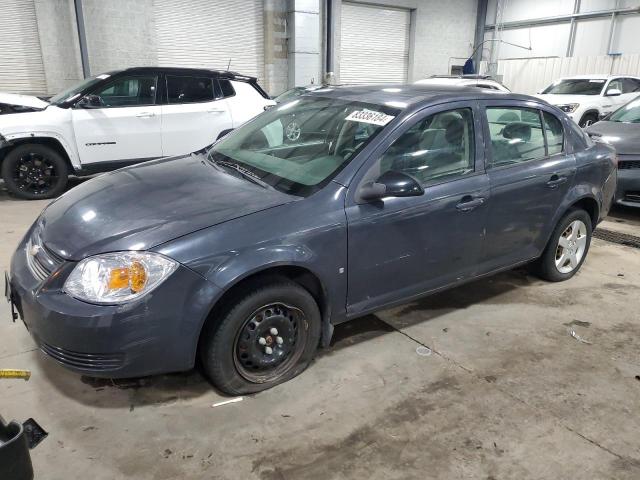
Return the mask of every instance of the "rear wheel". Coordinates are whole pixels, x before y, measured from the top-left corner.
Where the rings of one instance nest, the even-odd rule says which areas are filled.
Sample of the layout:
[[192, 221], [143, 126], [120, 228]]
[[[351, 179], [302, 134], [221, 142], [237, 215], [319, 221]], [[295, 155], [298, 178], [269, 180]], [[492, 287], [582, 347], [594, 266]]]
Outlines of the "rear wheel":
[[583, 115], [579, 122], [579, 126], [583, 128], [589, 127], [591, 125], [597, 122], [598, 120], [598, 114], [593, 112], [591, 112]]
[[293, 378], [306, 368], [315, 354], [320, 338], [321, 316], [314, 298], [300, 285], [283, 278], [261, 283], [243, 292], [221, 312], [219, 323], [214, 320], [205, 327], [200, 346], [200, 355], [204, 369], [214, 386], [226, 393], [233, 395], [253, 393], [267, 389]]
[[7, 154], [2, 163], [2, 177], [9, 192], [20, 198], [27, 199], [44, 199], [56, 197], [63, 192], [68, 180], [68, 167], [66, 162], [59, 153], [47, 146], [38, 144], [27, 144], [16, 147]]
[[544, 252], [536, 264], [538, 274], [544, 279], [551, 281], [563, 281], [572, 277], [581, 268], [589, 249], [592, 232], [592, 226], [590, 216], [583, 210], [571, 210], [558, 223]]

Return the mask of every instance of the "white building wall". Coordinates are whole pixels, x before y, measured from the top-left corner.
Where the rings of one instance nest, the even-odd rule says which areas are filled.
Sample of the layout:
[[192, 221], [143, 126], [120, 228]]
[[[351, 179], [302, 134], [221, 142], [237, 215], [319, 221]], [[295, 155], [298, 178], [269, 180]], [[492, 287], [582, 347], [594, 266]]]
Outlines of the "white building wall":
[[[411, 25], [409, 56], [409, 71], [408, 78], [410, 82], [436, 74], [448, 74], [452, 65], [461, 65], [473, 53], [473, 48], [477, 9], [477, 0], [365, 0], [365, 4], [411, 9]], [[335, 28], [336, 36], [334, 45], [336, 77], [339, 83], [340, 19], [340, 4], [334, 13], [337, 17]]]

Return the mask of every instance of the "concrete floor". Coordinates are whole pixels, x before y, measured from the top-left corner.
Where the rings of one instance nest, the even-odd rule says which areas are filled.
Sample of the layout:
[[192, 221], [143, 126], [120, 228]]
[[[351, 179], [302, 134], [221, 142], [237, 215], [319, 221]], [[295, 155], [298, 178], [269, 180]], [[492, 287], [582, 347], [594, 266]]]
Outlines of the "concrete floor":
[[[640, 250], [595, 240], [583, 270], [568, 283], [548, 284], [517, 270], [339, 326], [333, 347], [323, 352], [305, 373], [286, 384], [236, 403], [214, 408], [210, 405], [222, 399], [196, 371], [116, 383], [86, 379], [65, 370], [36, 350], [22, 323], [10, 324], [7, 304], [0, 305], [0, 368], [31, 368], [31, 381], [0, 380], [0, 413], [6, 418], [34, 418], [51, 434], [32, 453], [37, 479], [89, 478], [93, 480], [136, 479], [485, 479], [640, 479], [640, 360], [638, 354], [640, 290]], [[6, 269], [14, 246], [46, 203], [15, 201], [0, 191], [0, 269]], [[607, 222], [607, 228], [640, 233], [640, 211], [624, 210]], [[418, 356], [415, 349], [424, 344], [434, 349], [430, 356]], [[570, 327], [592, 344], [581, 343], [567, 334]]]

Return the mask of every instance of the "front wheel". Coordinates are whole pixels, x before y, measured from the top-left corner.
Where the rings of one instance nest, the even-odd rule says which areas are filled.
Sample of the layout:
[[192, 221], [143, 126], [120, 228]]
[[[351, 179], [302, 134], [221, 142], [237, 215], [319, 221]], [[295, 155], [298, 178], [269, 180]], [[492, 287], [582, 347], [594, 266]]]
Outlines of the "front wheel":
[[66, 162], [59, 153], [47, 146], [38, 144], [28, 144], [18, 146], [9, 152], [2, 163], [2, 177], [9, 192], [20, 198], [29, 200], [54, 198], [62, 193], [67, 185], [68, 177], [68, 167]]
[[307, 290], [295, 283], [283, 278], [260, 283], [246, 290], [222, 310], [219, 323], [214, 317], [205, 327], [200, 344], [200, 357], [206, 373], [215, 387], [230, 395], [248, 394], [265, 390], [294, 377], [303, 371], [313, 358], [319, 343], [321, 328], [321, 315], [317, 304]]
[[556, 227], [543, 254], [537, 262], [538, 272], [542, 278], [551, 281], [564, 281], [575, 275], [584, 262], [589, 249], [592, 233], [592, 227], [591, 218], [585, 210], [572, 210], [563, 217]]
[[598, 122], [598, 114], [594, 113], [588, 113], [584, 115], [583, 116], [579, 122], [579, 126], [582, 128], [586, 128], [592, 125], [597, 122]]

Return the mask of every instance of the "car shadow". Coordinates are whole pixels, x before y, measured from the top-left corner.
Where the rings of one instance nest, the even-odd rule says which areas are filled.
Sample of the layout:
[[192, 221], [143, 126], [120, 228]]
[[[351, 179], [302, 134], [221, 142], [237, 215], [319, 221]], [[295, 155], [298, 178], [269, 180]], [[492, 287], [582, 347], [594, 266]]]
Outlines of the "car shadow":
[[[14, 196], [9, 193], [5, 186], [4, 181], [0, 180], [0, 202], [6, 201], [9, 202], [24, 202], [29, 200], [20, 199]], [[66, 192], [88, 180], [93, 176], [81, 177], [70, 176], [65, 191]], [[54, 199], [48, 200], [50, 201]]]

